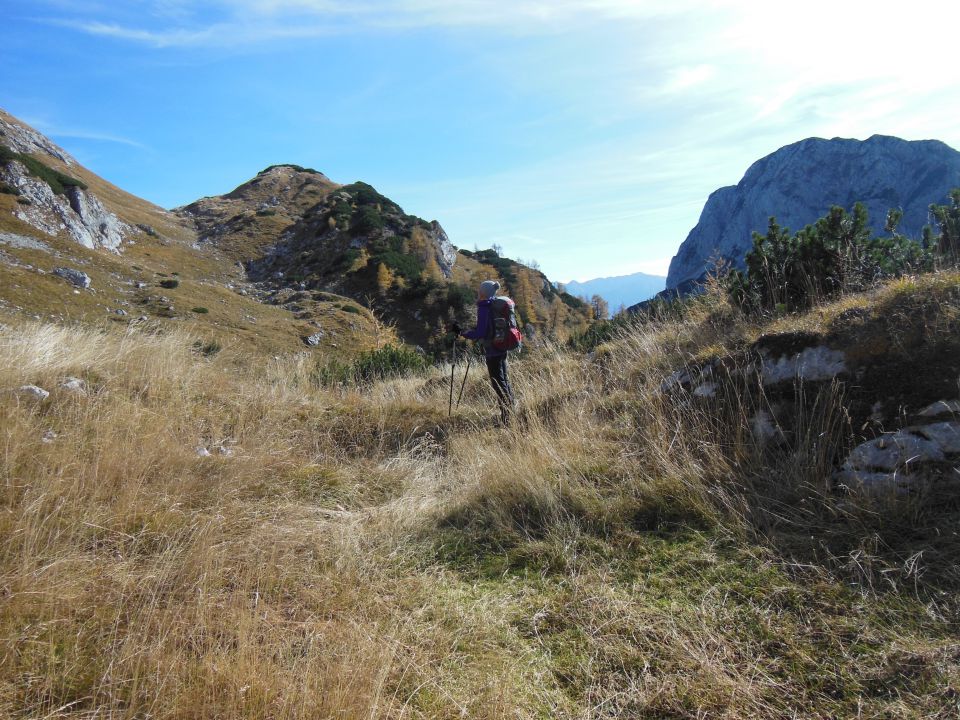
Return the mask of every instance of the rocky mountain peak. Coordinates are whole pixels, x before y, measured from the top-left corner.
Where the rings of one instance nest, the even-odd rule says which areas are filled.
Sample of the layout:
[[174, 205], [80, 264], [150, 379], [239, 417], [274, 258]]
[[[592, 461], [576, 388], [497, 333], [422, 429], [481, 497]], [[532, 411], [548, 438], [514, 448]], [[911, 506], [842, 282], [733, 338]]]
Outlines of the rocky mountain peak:
[[40, 133], [0, 110], [0, 190], [18, 197], [14, 215], [20, 220], [50, 236], [64, 233], [83, 246], [118, 252], [125, 239], [135, 231], [108, 209], [80, 177], [81, 167], [72, 157]]
[[960, 186], [960, 153], [936, 140], [908, 141], [892, 136], [874, 135], [866, 140], [809, 138], [784, 147], [752, 164], [737, 185], [720, 188], [709, 196], [697, 225], [692, 229], [671, 262], [666, 288], [681, 290], [700, 279], [709, 268], [712, 258], [721, 258], [740, 268], [751, 245], [751, 232], [765, 230], [770, 216], [776, 216], [780, 225], [796, 231], [820, 218], [835, 204], [849, 209], [856, 202], [865, 203], [875, 232], [882, 232], [888, 209], [899, 208], [904, 212], [899, 231], [915, 237], [926, 223], [929, 204], [943, 202], [950, 188]]

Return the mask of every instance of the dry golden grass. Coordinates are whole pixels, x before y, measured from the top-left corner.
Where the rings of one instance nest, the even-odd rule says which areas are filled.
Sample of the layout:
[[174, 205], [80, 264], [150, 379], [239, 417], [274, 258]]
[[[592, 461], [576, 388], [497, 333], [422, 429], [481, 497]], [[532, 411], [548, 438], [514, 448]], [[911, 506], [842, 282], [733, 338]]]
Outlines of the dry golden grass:
[[[367, 386], [330, 389], [315, 385], [316, 361], [306, 354], [258, 355], [234, 346], [206, 358], [188, 332], [97, 330], [38, 323], [16, 325], [0, 333], [0, 715], [37, 718], [256, 718], [953, 717], [960, 674], [956, 572], [929, 570], [924, 548], [945, 565], [957, 564], [956, 539], [933, 540], [935, 524], [948, 534], [957, 509], [890, 500], [912, 520], [831, 494], [824, 483], [832, 457], [820, 434], [839, 434], [840, 397], [825, 388], [788, 448], [774, 455], [751, 438], [749, 414], [764, 402], [762, 393], [731, 380], [713, 401], [670, 400], [658, 388], [670, 371], [720, 349], [735, 350], [756, 331], [718, 304], [680, 320], [634, 329], [591, 356], [546, 347], [511, 366], [521, 404], [512, 430], [495, 429], [492, 394], [475, 363], [459, 411], [447, 418], [448, 368]], [[53, 391], [39, 402], [10, 391], [29, 382]], [[943, 314], [956, 311], [950, 294], [928, 289]], [[84, 394], [58, 387], [69, 376], [85, 380]]]

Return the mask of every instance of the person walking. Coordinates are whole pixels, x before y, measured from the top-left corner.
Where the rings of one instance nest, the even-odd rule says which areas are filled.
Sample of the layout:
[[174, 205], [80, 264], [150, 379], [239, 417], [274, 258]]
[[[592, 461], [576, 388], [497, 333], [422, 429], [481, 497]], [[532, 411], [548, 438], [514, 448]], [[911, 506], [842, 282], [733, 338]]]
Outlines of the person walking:
[[508, 377], [507, 359], [508, 351], [495, 348], [492, 343], [493, 335], [493, 319], [491, 311], [492, 302], [500, 288], [500, 283], [494, 280], [487, 280], [480, 284], [477, 295], [477, 321], [475, 329], [464, 331], [456, 323], [450, 327], [452, 331], [466, 339], [482, 341], [485, 350], [486, 362], [491, 384], [497, 395], [501, 421], [503, 425], [509, 424], [515, 401]]

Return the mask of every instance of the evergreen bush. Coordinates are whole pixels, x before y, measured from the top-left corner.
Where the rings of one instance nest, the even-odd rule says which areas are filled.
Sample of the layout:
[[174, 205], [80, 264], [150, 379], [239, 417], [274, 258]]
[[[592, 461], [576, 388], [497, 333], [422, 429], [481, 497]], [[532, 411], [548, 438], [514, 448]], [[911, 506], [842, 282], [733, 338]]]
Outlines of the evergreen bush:
[[861, 290], [880, 280], [929, 269], [932, 265], [932, 257], [925, 246], [896, 233], [896, 228], [902, 213], [892, 210], [888, 215], [886, 228], [890, 237], [874, 237], [870, 232], [866, 208], [858, 202], [850, 213], [838, 206], [832, 207], [827, 215], [795, 234], [778, 225], [775, 217], [771, 217], [766, 234], [753, 233], [753, 247], [746, 255], [746, 273], [735, 271], [728, 277], [727, 286], [732, 299], [744, 308], [791, 311], [808, 308], [822, 300], [835, 297], [842, 292]]
[[77, 187], [81, 189], [87, 189], [87, 185], [81, 181], [51, 168], [27, 154], [17, 153], [5, 146], [0, 145], [0, 164], [7, 164], [13, 161], [17, 161], [24, 165], [29, 174], [45, 182], [55, 194], [64, 194], [67, 187]]

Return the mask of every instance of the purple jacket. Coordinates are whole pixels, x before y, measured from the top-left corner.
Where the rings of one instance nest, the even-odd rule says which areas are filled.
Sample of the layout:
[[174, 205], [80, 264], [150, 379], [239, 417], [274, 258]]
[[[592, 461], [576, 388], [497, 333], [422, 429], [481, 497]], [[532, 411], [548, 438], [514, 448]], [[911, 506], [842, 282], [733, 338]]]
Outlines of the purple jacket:
[[490, 344], [488, 339], [491, 334], [490, 330], [492, 321], [491, 314], [491, 299], [486, 299], [477, 302], [477, 322], [476, 327], [472, 330], [461, 332], [462, 336], [468, 339], [483, 341], [486, 357], [495, 357], [507, 354], [507, 351], [494, 349]]

